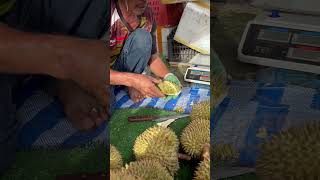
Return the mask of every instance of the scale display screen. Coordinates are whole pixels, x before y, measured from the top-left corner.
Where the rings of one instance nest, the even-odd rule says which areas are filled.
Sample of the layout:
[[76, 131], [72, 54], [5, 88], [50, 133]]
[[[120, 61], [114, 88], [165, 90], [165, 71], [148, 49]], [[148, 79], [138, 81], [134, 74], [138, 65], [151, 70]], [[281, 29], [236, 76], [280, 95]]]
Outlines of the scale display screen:
[[293, 44], [304, 45], [309, 46], [320, 47], [320, 31], [319, 33], [311, 32], [305, 32], [303, 33], [294, 33], [292, 39], [291, 43]]
[[278, 42], [288, 43], [290, 40], [291, 34], [287, 29], [283, 28], [264, 28], [266, 29], [261, 29], [259, 33], [257, 38], [258, 40], [262, 40]]
[[242, 52], [245, 55], [284, 61], [320, 66], [320, 32], [314, 32], [288, 28], [276, 27], [269, 26], [263, 25], [252, 24], [249, 30], [243, 47]]
[[185, 77], [185, 81], [190, 82], [198, 83], [203, 84], [210, 84], [210, 70], [208, 69], [203, 69], [194, 67], [192, 68], [188, 68]]

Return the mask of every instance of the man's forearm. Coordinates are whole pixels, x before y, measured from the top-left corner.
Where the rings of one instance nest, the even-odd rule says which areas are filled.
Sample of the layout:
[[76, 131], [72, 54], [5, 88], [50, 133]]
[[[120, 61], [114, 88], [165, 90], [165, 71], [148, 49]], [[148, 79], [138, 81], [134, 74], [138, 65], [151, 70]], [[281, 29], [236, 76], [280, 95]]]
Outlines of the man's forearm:
[[133, 82], [135, 78], [135, 74], [134, 73], [120, 72], [110, 69], [110, 84], [113, 85], [122, 85], [126, 86], [131, 87], [134, 82]]
[[49, 75], [59, 79], [68, 80], [72, 80], [97, 99], [99, 103], [104, 106], [109, 103], [109, 97], [107, 89], [109, 84], [109, 70], [110, 52], [106, 42], [100, 40], [90, 39], [85, 39], [70, 37], [55, 35], [38, 34], [22, 32], [0, 25], [0, 73], [39, 74]]
[[60, 42], [68, 38], [49, 35], [43, 35], [18, 31], [8, 27], [4, 25], [0, 25], [0, 72], [3, 73], [33, 74], [44, 74], [53, 76], [59, 78], [65, 78], [67, 77], [65, 69], [66, 62], [61, 62], [66, 60], [62, 57], [62, 53], [58, 51], [61, 49], [66, 48], [66, 43]]
[[159, 56], [155, 54], [156, 55], [152, 55], [149, 65], [150, 65], [150, 70], [157, 76], [161, 78], [165, 78], [163, 77], [170, 72], [167, 67]]

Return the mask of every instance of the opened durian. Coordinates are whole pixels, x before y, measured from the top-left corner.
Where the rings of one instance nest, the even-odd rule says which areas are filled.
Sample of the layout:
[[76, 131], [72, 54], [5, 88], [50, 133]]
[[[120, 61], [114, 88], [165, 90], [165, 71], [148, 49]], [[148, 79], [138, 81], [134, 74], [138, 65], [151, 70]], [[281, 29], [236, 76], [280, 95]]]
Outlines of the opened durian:
[[179, 95], [181, 91], [181, 87], [180, 87], [174, 83], [169, 81], [163, 81], [159, 83], [158, 86], [161, 92], [166, 95]]
[[202, 161], [201, 161], [196, 169], [195, 174], [194, 180], [210, 180], [210, 158], [206, 158]]
[[283, 131], [277, 135], [274, 136], [269, 140], [264, 143], [260, 146], [261, 153], [258, 157], [256, 163], [256, 173], [259, 179], [266, 180], [282, 180], [286, 179], [295, 180], [307, 180], [320, 179], [320, 122], [316, 123], [311, 123], [299, 128], [291, 128], [286, 131]]
[[173, 178], [168, 171], [161, 163], [156, 160], [147, 159], [143, 159], [138, 161], [132, 162], [128, 165], [126, 165], [125, 170], [126, 173], [140, 177], [145, 180], [173, 180]]
[[110, 145], [110, 169], [114, 169], [121, 168], [123, 164], [122, 157], [118, 150], [112, 145]]
[[146, 159], [153, 159], [157, 160], [165, 167], [166, 167], [172, 176], [176, 173], [179, 168], [178, 156], [178, 152], [179, 142], [177, 137], [175, 133], [171, 129], [158, 126], [153, 127], [149, 128], [140, 135], [136, 139], [133, 149], [135, 156], [137, 160]]
[[181, 143], [184, 150], [188, 154], [193, 157], [198, 158], [201, 156], [202, 151], [205, 144], [210, 144], [210, 121], [202, 120], [198, 120], [200, 121], [192, 121], [183, 131], [181, 135]]
[[142, 178], [134, 175], [130, 174], [123, 170], [110, 170], [110, 180], [143, 180]]
[[211, 147], [213, 147], [213, 151], [212, 153], [214, 161], [233, 161], [237, 159], [238, 159], [239, 155], [238, 151], [236, 149], [233, 145], [229, 144], [216, 144]]
[[210, 118], [210, 101], [204, 101], [193, 105], [192, 108], [190, 116], [191, 117], [191, 121], [200, 120], [208, 120], [209, 122]]

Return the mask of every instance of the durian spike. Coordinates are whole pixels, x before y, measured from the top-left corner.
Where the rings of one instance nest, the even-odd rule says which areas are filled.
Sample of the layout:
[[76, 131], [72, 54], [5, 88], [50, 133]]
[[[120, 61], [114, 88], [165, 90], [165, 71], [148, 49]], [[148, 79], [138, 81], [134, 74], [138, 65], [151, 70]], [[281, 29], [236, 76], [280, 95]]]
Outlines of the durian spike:
[[143, 179], [137, 176], [127, 173], [123, 170], [110, 170], [110, 180], [143, 180]]
[[191, 160], [191, 156], [187, 155], [188, 154], [178, 153], [178, 158], [182, 160], [185, 160], [190, 161]]
[[110, 144], [110, 169], [114, 169], [121, 168], [123, 164], [123, 162], [122, 157], [120, 153], [115, 146], [114, 146]]
[[320, 125], [319, 121], [314, 122], [310, 122], [305, 125], [301, 125], [298, 127], [292, 127], [288, 129], [276, 134], [269, 140], [260, 145], [260, 153], [256, 161], [256, 174], [259, 179], [281, 180], [286, 179], [291, 180], [291, 179], [295, 180], [306, 179], [306, 180], [313, 179], [320, 179], [319, 167], [320, 161], [319, 155], [320, 141]]
[[204, 101], [197, 103], [192, 106], [191, 113], [190, 115], [191, 121], [196, 121], [205, 120], [210, 121], [210, 101]]
[[195, 174], [195, 178], [194, 176], [193, 180], [210, 180], [210, 157], [209, 159], [205, 159], [199, 163], [198, 167], [196, 169]]
[[135, 141], [133, 149], [136, 160], [146, 159], [151, 159], [158, 160], [161, 164], [167, 168], [173, 177], [178, 170], [179, 166], [178, 155], [179, 141], [175, 133], [172, 129], [158, 126], [153, 127], [149, 128], [139, 135]]
[[238, 159], [239, 154], [237, 150], [233, 145], [229, 144], [217, 144], [213, 145], [213, 156], [216, 161], [232, 161]]
[[207, 143], [210, 143], [210, 121], [204, 120], [202, 121], [193, 121], [185, 128], [181, 134], [181, 136], [180, 141], [183, 149], [187, 154], [192, 156], [192, 157], [197, 159], [201, 159], [203, 149], [203, 145]]
[[164, 167], [159, 161], [152, 159], [142, 159], [144, 160], [134, 161], [136, 162], [131, 162], [124, 167], [123, 170], [127, 173], [131, 175], [134, 175], [142, 178], [145, 180], [156, 180], [154, 179], [163, 180], [173, 180], [173, 178], [170, 174], [167, 168]]

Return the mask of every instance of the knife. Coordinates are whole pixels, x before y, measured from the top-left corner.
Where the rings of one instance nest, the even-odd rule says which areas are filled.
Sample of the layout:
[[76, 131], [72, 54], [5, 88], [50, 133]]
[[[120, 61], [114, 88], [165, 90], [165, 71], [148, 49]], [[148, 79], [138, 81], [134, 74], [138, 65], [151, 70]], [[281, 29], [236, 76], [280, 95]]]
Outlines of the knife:
[[128, 117], [128, 121], [130, 122], [134, 122], [149, 121], [162, 122], [170, 119], [174, 119], [174, 120], [190, 116], [189, 114], [180, 114], [176, 115], [162, 116], [147, 115], [143, 115], [133, 116]]

